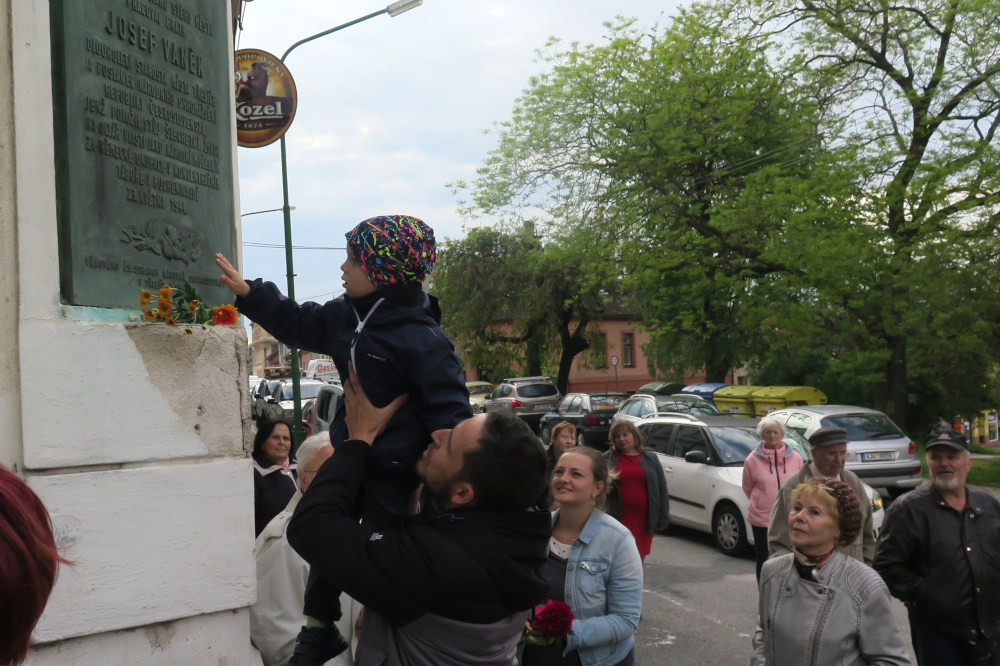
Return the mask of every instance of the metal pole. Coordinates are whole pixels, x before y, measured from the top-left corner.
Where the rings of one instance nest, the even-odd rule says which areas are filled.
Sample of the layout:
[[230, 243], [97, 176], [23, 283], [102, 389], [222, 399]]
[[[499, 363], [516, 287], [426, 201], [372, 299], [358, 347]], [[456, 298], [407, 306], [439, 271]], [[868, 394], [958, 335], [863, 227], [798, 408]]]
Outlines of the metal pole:
[[[283, 192], [284, 200], [283, 206], [287, 285], [288, 298], [295, 301], [292, 236], [287, 171], [286, 142], [284, 135], [280, 138]], [[293, 456], [304, 439], [305, 433], [302, 423], [302, 415], [299, 358], [298, 349], [291, 348], [291, 367], [294, 407], [292, 429], [293, 448], [292, 452]], [[383, 9], [357, 19], [298, 41], [288, 48], [281, 58], [282, 63], [294, 49], [303, 44], [377, 16], [387, 13], [389, 9]]]
[[616, 389], [616, 393], [619, 392], [619, 384], [618, 379], [617, 364], [615, 364], [614, 367], [615, 373]]
[[[288, 298], [294, 302], [295, 296], [291, 221], [289, 201], [287, 170], [286, 145], [284, 136], [280, 138], [282, 177], [284, 204], [282, 209], [284, 218], [285, 251], [287, 286]], [[302, 423], [299, 358], [297, 348], [291, 348], [291, 368], [294, 410], [293, 414], [292, 433], [293, 446], [292, 451], [293, 456], [304, 439], [305, 433]]]

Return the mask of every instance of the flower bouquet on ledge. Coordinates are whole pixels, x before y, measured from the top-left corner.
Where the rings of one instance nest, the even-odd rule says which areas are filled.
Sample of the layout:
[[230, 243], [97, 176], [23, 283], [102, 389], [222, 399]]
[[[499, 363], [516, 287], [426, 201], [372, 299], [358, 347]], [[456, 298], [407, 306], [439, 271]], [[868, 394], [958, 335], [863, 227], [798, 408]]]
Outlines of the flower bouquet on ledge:
[[175, 289], [166, 284], [157, 292], [157, 306], [152, 308], [153, 295], [150, 291], [144, 289], [140, 291], [140, 305], [143, 309], [143, 319], [148, 322], [162, 322], [169, 326], [175, 326], [179, 324], [187, 324], [186, 333], [193, 334], [190, 325], [236, 325], [238, 320], [238, 310], [232, 305], [223, 305], [219, 307], [209, 308], [201, 299], [193, 288], [186, 282], [182, 288]]
[[522, 633], [521, 643], [545, 646], [551, 645], [556, 641], [569, 635], [573, 635], [572, 626], [574, 616], [568, 604], [550, 599], [545, 604], [536, 606], [530, 621], [525, 623], [525, 627]]

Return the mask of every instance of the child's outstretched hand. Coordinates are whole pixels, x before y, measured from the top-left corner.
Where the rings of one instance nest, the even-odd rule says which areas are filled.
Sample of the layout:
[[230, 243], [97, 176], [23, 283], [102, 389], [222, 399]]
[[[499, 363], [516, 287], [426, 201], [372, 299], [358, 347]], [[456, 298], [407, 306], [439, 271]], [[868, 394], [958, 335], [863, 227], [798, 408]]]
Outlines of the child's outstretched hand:
[[216, 263], [224, 272], [220, 279], [230, 290], [234, 294], [239, 297], [244, 297], [251, 291], [249, 286], [226, 258], [220, 252], [215, 255]]

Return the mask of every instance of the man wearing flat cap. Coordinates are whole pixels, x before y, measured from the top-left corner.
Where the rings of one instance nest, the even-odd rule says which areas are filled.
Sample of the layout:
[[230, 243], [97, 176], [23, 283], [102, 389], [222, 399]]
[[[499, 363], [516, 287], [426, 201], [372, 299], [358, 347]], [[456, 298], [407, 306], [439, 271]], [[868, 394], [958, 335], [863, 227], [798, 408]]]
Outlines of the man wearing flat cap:
[[882, 577], [892, 594], [907, 605], [914, 650], [919, 666], [1000, 666], [1000, 502], [985, 490], [967, 488], [965, 482], [972, 464], [965, 435], [953, 430], [941, 430], [930, 434], [926, 446], [931, 482], [897, 499], [887, 512], [873, 566]]
[[789, 533], [788, 518], [792, 503], [792, 492], [809, 478], [820, 477], [833, 478], [848, 484], [860, 503], [863, 513], [862, 530], [854, 542], [846, 546], [838, 545], [836, 549], [871, 567], [875, 552], [875, 541], [873, 521], [873, 509], [863, 483], [857, 475], [845, 468], [848, 439], [846, 429], [825, 427], [818, 430], [809, 437], [811, 447], [812, 461], [786, 480], [782, 486], [773, 507], [768, 528], [768, 540], [769, 558], [792, 552], [792, 541]]

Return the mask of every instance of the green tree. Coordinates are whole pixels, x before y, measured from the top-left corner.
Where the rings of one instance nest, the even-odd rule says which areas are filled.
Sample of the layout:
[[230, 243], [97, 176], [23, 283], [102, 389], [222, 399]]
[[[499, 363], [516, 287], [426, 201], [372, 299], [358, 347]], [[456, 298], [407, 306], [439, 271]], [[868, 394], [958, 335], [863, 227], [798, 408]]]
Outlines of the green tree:
[[591, 325], [617, 291], [617, 282], [607, 262], [596, 259], [593, 246], [572, 240], [543, 242], [535, 236], [532, 226], [522, 226], [512, 230], [489, 227], [471, 230], [464, 239], [447, 241], [443, 246], [433, 288], [444, 304], [442, 325], [464, 353], [469, 363], [482, 368], [493, 381], [517, 368], [522, 368], [532, 375], [555, 374], [558, 388], [566, 393], [573, 360], [597, 343]]
[[602, 232], [615, 246], [608, 252], [640, 306], [652, 341], [647, 350], [654, 373], [673, 376], [705, 369], [709, 380], [718, 381], [754, 354], [757, 329], [745, 326], [745, 308], [762, 280], [775, 273], [799, 270], [774, 261], [770, 248], [786, 223], [773, 204], [761, 205], [760, 196], [783, 179], [807, 174], [819, 150], [812, 100], [797, 94], [795, 86], [754, 41], [721, 33], [705, 23], [701, 9], [683, 15], [660, 35], [643, 36], [627, 20], [608, 25], [607, 44], [562, 48], [555, 40], [539, 55], [550, 68], [532, 80], [513, 108], [511, 120], [499, 124], [498, 140], [473, 184], [458, 184], [472, 193], [463, 210], [469, 218], [516, 219], [525, 209], [543, 212], [547, 237], [562, 239], [580, 234], [582, 225]]
[[[983, 289], [990, 281], [976, 255], [998, 234], [1000, 191], [996, 131], [1000, 124], [1000, 57], [994, 28], [1000, 21], [1000, 4], [987, 0], [910, 0], [903, 2], [852, 0], [834, 3], [811, 0], [739, 0], [716, 5], [718, 21], [745, 31], [752, 24], [764, 38], [782, 32], [799, 58], [798, 78], [811, 90], [822, 111], [820, 127], [829, 144], [852, 147], [850, 163], [856, 188], [849, 224], [829, 234], [823, 251], [808, 225], [798, 224], [788, 234], [807, 235], [804, 245], [792, 251], [799, 256], [809, 278], [799, 291], [809, 295], [801, 300], [815, 316], [800, 318], [834, 346], [856, 349], [860, 361], [874, 363], [880, 378], [874, 388], [874, 404], [904, 426], [907, 419], [911, 370], [917, 367], [924, 378], [945, 379], [939, 358], [962, 351], [963, 366], [976, 358], [988, 369], [996, 328], [969, 320], [965, 312], [988, 306]], [[957, 338], [939, 325], [939, 320], [965, 321], [964, 334]], [[967, 410], [982, 400], [965, 400]], [[951, 389], [953, 402], [962, 390]], [[977, 389], [965, 393], [986, 395]]]

